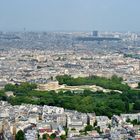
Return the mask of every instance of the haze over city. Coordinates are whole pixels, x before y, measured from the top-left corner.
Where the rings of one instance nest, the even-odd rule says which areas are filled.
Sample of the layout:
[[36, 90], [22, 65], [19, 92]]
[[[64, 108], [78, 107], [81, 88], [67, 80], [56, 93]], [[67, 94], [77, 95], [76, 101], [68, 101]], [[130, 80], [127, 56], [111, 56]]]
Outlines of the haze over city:
[[139, 0], [40, 0], [0, 0], [0, 30], [5, 31], [23, 31], [24, 28], [28, 31], [90, 31], [96, 29], [100, 31], [134, 31], [138, 32], [139, 30], [140, 20], [139, 16], [140, 10], [139, 6], [140, 2]]
[[139, 29], [140, 21], [139, 15], [140, 11], [140, 0], [0, 0], [0, 140], [140, 140], [140, 27]]

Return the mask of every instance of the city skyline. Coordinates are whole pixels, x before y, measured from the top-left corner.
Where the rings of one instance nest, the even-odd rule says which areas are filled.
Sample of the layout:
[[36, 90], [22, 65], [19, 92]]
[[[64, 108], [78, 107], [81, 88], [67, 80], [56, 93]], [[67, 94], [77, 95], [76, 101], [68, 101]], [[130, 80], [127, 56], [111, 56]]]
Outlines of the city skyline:
[[124, 1], [119, 0], [115, 1], [111, 0], [106, 0], [102, 1], [96, 0], [73, 0], [69, 1], [63, 0], [58, 1], [54, 0], [48, 0], [36, 1], [32, 0], [28, 1], [26, 0], [22, 1], [16, 0], [12, 1], [4, 0], [0, 0], [0, 17], [1, 21], [0, 26], [0, 30], [5, 31], [22, 31], [25, 29], [28, 31], [90, 31], [94, 30], [105, 31], [134, 31], [139, 32], [139, 26], [140, 20], [138, 17], [139, 11], [140, 13], [139, 7], [140, 1], [136, 0], [134, 1], [122, 0]]

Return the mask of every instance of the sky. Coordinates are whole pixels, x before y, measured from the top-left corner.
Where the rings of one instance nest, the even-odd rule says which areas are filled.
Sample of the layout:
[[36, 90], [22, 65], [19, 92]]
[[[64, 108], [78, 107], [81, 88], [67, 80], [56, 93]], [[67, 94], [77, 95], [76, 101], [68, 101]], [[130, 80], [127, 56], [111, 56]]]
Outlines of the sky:
[[0, 0], [0, 31], [23, 31], [24, 27], [27, 31], [90, 31], [94, 30], [105, 31], [135, 31], [140, 32], [140, 0]]

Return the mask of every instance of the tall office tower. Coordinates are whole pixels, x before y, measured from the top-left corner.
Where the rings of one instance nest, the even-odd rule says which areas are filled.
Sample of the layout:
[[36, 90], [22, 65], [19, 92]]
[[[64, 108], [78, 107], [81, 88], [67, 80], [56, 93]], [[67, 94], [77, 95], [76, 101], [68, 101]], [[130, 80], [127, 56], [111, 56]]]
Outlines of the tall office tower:
[[92, 36], [97, 37], [98, 37], [98, 31], [93, 31], [92, 34]]

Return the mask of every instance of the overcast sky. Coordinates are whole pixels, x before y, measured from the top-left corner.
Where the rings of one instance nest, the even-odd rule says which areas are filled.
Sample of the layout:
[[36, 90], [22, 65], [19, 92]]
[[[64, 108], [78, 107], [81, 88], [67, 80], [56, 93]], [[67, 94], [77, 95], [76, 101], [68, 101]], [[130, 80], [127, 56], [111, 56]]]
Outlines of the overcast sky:
[[22, 31], [25, 27], [27, 31], [84, 31], [90, 31], [94, 30], [105, 31], [140, 31], [140, 0], [0, 0], [0, 30], [7, 31]]

